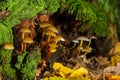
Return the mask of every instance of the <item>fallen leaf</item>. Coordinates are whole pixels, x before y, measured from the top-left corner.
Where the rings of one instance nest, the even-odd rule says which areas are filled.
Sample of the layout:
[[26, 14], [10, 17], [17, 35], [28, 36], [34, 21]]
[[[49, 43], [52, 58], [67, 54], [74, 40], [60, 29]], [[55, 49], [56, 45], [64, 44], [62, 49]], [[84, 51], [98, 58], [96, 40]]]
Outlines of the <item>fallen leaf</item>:
[[78, 77], [82, 75], [83, 76], [88, 74], [88, 70], [86, 68], [82, 67], [80, 67], [80, 68], [73, 71], [69, 77]]

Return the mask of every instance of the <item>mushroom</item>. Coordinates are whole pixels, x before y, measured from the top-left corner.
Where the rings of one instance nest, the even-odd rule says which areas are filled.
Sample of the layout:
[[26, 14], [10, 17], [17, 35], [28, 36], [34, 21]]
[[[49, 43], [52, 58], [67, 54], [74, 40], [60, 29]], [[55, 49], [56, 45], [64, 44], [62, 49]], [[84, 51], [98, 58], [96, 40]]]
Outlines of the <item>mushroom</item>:
[[2, 68], [2, 73], [4, 70], [4, 65], [6, 64], [6, 60], [8, 55], [8, 50], [13, 50], [14, 48], [14, 46], [12, 44], [8, 43], [7, 43], [3, 45], [3, 47], [6, 51], [6, 53], [3, 61]]
[[82, 48], [83, 41], [91, 41], [86, 37], [83, 36], [79, 37], [75, 40], [80, 40], [81, 41], [77, 49], [80, 51], [81, 46]]
[[26, 27], [22, 27], [22, 29], [21, 27], [19, 31], [22, 33], [22, 41], [24, 39], [25, 33], [30, 33], [32, 31], [30, 29]]
[[60, 35], [56, 35], [58, 36], [54, 37], [53, 42], [54, 40], [57, 44], [58, 41], [65, 41], [65, 39]]
[[[19, 31], [22, 33], [22, 41], [24, 39], [25, 33], [30, 33], [32, 31], [30, 29], [26, 27], [22, 27], [22, 29], [21, 27]], [[23, 41], [21, 44], [21, 51], [23, 51]]]
[[50, 27], [48, 26], [53, 26], [53, 25], [47, 22], [42, 22], [44, 23], [40, 23], [40, 27], [43, 28]]
[[56, 37], [56, 33], [50, 30], [48, 30], [44, 33], [48, 36], [47, 42], [49, 42], [51, 37], [54, 36], [52, 37]]
[[42, 34], [42, 38], [43, 40], [45, 31], [49, 31], [48, 30], [52, 31], [56, 33], [58, 33], [58, 31], [52, 24], [48, 23], [41, 23], [40, 27], [43, 28], [44, 28], [44, 30]]
[[98, 39], [94, 36], [91, 36], [90, 39], [88, 46], [90, 46], [92, 38], [93, 39]]
[[10, 50], [14, 49], [14, 46], [12, 44], [8, 43], [7, 43], [3, 45], [3, 48], [7, 50], [9, 50], [10, 48]]
[[33, 42], [32, 38], [28, 37], [27, 37], [25, 38], [24, 38], [23, 42], [25, 43], [24, 46], [23, 52], [24, 51], [26, 51], [26, 47], [27, 43], [29, 44], [33, 43]]
[[72, 49], [77, 45], [75, 44], [79, 43], [79, 41], [75, 39], [71, 41], [74, 43], [72, 48], [70, 49]]
[[47, 30], [50, 30], [56, 33], [59, 33], [57, 29], [56, 30], [56, 26], [55, 28], [53, 25], [49, 27], [48, 26]]

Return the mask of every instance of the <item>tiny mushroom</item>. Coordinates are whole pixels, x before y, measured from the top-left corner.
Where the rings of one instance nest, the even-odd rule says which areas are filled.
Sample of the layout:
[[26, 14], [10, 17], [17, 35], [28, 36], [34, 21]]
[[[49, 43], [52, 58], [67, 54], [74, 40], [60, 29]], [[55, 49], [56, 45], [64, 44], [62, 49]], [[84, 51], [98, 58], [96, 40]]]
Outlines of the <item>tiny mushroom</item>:
[[31, 31], [29, 28], [25, 27], [21, 27], [19, 31], [22, 33], [22, 41], [24, 39], [25, 33], [30, 33]]
[[40, 27], [44, 29], [43, 33], [42, 34], [42, 40], [44, 38], [44, 34], [45, 32], [50, 30], [51, 31], [56, 32], [54, 33], [58, 33], [58, 31], [52, 24], [48, 23], [42, 23], [41, 22]]
[[72, 42], [74, 43], [72, 48], [70, 49], [73, 49], [76, 45], [76, 44], [80, 42], [76, 39], [73, 39]]
[[48, 26], [53, 26], [53, 25], [47, 22], [42, 22], [44, 23], [40, 23], [40, 27], [43, 28], [50, 27]]
[[42, 37], [42, 41], [44, 37], [44, 31], [49, 27], [53, 25], [47, 22], [42, 22], [44, 23], [40, 23], [40, 28], [43, 28]]
[[48, 37], [47, 42], [49, 42], [51, 37], [56, 37], [56, 33], [52, 32], [54, 31], [48, 30], [45, 32], [45, 35], [49, 36]]
[[29, 44], [33, 43], [33, 42], [32, 38], [28, 37], [27, 37], [25, 38], [24, 38], [23, 42], [25, 43], [24, 46], [24, 50], [22, 51], [26, 51], [26, 47], [27, 43]]
[[[30, 33], [32, 31], [30, 29], [26, 27], [22, 27], [22, 29], [21, 27], [19, 31], [22, 33], [22, 41], [24, 39], [25, 35], [25, 33]], [[23, 51], [23, 41], [21, 44], [21, 51]]]
[[8, 43], [7, 43], [3, 45], [3, 48], [7, 50], [10, 49], [10, 50], [14, 49], [14, 46], [12, 44]]
[[93, 39], [98, 39], [94, 36], [91, 36], [90, 39], [88, 46], [90, 46], [92, 38]]
[[60, 35], [56, 35], [58, 36], [54, 37], [53, 42], [54, 40], [56, 44], [58, 41], [65, 41], [65, 39]]
[[86, 37], [83, 36], [79, 37], [76, 39], [81, 41], [78, 47], [78, 49], [79, 51], [82, 46], [83, 42], [84, 41], [91, 41]]
[[6, 60], [8, 55], [8, 50], [13, 50], [14, 48], [14, 46], [12, 44], [8, 43], [7, 43], [3, 45], [3, 47], [6, 51], [6, 53], [3, 61], [2, 68], [2, 73], [4, 70], [4, 65], [6, 64]]
[[50, 30], [56, 33], [59, 33], [57, 29], [55, 28], [57, 27], [51, 26], [46, 29], [49, 30]]

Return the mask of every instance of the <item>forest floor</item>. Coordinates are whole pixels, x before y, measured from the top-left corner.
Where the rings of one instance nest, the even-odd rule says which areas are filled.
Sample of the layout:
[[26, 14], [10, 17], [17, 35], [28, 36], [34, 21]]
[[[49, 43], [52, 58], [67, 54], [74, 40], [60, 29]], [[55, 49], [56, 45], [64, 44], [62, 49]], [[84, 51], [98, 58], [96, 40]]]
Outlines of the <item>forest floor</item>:
[[[34, 43], [30, 44], [27, 45], [26, 49], [27, 51], [31, 51], [34, 47], [39, 47], [39, 49], [41, 52], [42, 59], [41, 60], [36, 71], [36, 80], [39, 80], [46, 77], [54, 76], [59, 76], [63, 77], [63, 75], [62, 74], [58, 72], [58, 74], [54, 72], [53, 65], [55, 63], [59, 63], [70, 69], [75, 70], [81, 68], [79, 67], [84, 67], [89, 72], [88, 74], [91, 79], [92, 80], [104, 80], [102, 79], [109, 80], [118, 80], [116, 79], [109, 79], [111, 75], [120, 73], [118, 70], [113, 67], [120, 67], [120, 65], [112, 66], [110, 68], [111, 63], [110, 54], [109, 52], [112, 48], [111, 44], [110, 46], [110, 42], [105, 36], [104, 38], [98, 37], [95, 36], [94, 35], [86, 34], [86, 32], [81, 32], [80, 33], [79, 28], [81, 24], [79, 21], [75, 21], [73, 17], [74, 16], [68, 16], [64, 14], [53, 14], [55, 15], [51, 16], [49, 22], [44, 22], [47, 24], [52, 24], [57, 29], [59, 33], [56, 33], [56, 36], [63, 36], [61, 37], [65, 39], [62, 42], [62, 40], [57, 42], [56, 45], [49, 46], [49, 44], [53, 42], [54, 40], [54, 36], [50, 37], [50, 39], [48, 42], [48, 37], [47, 33], [43, 38], [43, 32], [46, 32], [43, 27], [42, 29], [40, 26], [39, 18], [36, 19], [36, 17], [32, 19], [22, 21], [22, 23], [17, 25], [13, 28], [14, 40], [15, 49], [13, 57], [17, 57], [15, 56], [18, 55], [22, 54], [21, 50], [21, 46], [22, 40], [18, 37], [22, 35], [21, 34], [18, 30], [22, 27], [20, 26], [25, 26], [29, 28], [31, 31], [31, 33], [29, 34], [25, 34], [25, 38], [26, 37], [30, 36], [33, 39]], [[90, 40], [91, 37], [94, 36], [95, 37], [91, 40], [91, 42], [89, 46], [89, 41], [84, 41], [83, 42], [81, 47], [79, 47], [81, 42], [81, 39], [75, 46], [75, 42], [72, 41], [80, 37], [82, 37], [81, 36], [89, 39]], [[68, 76], [68, 74], [64, 74], [64, 76]], [[86, 77], [85, 75], [82, 76]], [[111, 70], [112, 68], [113, 70], [113, 71]]]

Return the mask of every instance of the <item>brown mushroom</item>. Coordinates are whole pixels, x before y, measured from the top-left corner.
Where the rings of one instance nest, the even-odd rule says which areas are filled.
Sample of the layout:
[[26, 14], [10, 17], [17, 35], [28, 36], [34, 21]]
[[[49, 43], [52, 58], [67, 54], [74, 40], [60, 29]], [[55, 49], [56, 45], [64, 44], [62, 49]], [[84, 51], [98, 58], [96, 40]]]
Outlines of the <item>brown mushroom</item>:
[[44, 29], [43, 33], [42, 34], [42, 40], [44, 38], [44, 34], [45, 32], [50, 30], [51, 31], [56, 32], [54, 33], [58, 33], [58, 31], [52, 24], [48, 23], [41, 23], [40, 27]]
[[22, 27], [22, 29], [21, 27], [19, 31], [22, 33], [22, 41], [24, 39], [25, 33], [30, 33], [32, 31], [30, 29], [26, 27]]
[[33, 43], [33, 42], [32, 38], [28, 37], [26, 37], [26, 39], [25, 37], [23, 41], [24, 43], [24, 47], [23, 51], [26, 51], [26, 45], [29, 44]]
[[8, 50], [13, 50], [14, 48], [14, 46], [12, 44], [8, 43], [7, 43], [3, 45], [3, 47], [6, 51], [6, 52], [3, 62], [2, 67], [2, 71], [1, 74], [4, 70], [4, 65], [6, 64], [6, 60], [8, 55]]
[[58, 36], [54, 37], [53, 42], [54, 40], [57, 44], [58, 41], [65, 41], [65, 39], [60, 35], [56, 35]]
[[53, 25], [47, 22], [42, 22], [44, 23], [40, 23], [40, 27], [43, 28], [50, 27], [48, 26], [53, 26]]
[[14, 46], [12, 44], [8, 43], [7, 43], [3, 45], [3, 48], [7, 50], [9, 50], [10, 48], [10, 50], [14, 49]]
[[[22, 41], [24, 39], [25, 33], [30, 33], [32, 31], [30, 29], [26, 27], [22, 27], [22, 29], [21, 27], [19, 31], [22, 33]], [[21, 44], [21, 51], [23, 51], [23, 41]]]
[[49, 27], [48, 26], [47, 30], [50, 30], [56, 33], [59, 33], [57, 29], [56, 30], [56, 26], [55, 28], [53, 25]]
[[48, 36], [47, 42], [49, 42], [51, 37], [56, 37], [56, 33], [52, 31], [49, 30], [44, 33]]

